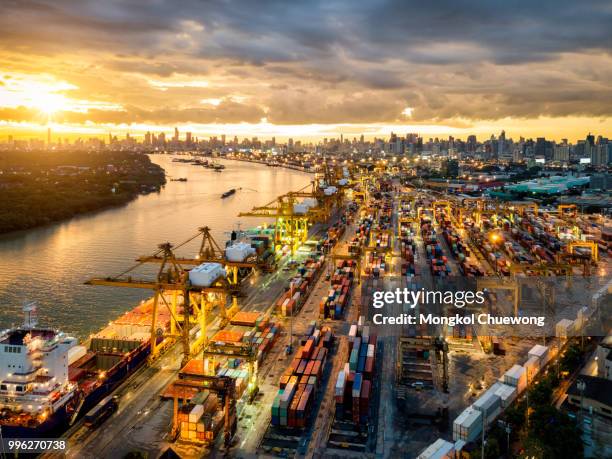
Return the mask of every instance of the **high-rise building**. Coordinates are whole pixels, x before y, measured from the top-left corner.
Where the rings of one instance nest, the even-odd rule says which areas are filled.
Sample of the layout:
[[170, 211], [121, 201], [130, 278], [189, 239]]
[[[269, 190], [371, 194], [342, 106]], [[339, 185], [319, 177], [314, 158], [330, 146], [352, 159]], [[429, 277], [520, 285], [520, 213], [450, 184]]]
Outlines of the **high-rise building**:
[[186, 135], [186, 143], [187, 145], [191, 145], [192, 143], [192, 134], [191, 132], [187, 132]]
[[[609, 143], [607, 138], [599, 137], [596, 144], [591, 147], [591, 164], [594, 166], [606, 166], [609, 162]], [[588, 137], [587, 142], [588, 144]]]
[[179, 132], [177, 127], [175, 127], [174, 130], [174, 135], [173, 140], [174, 142], [178, 142], [179, 138]]
[[566, 139], [562, 139], [561, 143], [554, 146], [554, 151], [553, 160], [559, 162], [563, 162], [567, 163], [570, 159], [570, 147]]

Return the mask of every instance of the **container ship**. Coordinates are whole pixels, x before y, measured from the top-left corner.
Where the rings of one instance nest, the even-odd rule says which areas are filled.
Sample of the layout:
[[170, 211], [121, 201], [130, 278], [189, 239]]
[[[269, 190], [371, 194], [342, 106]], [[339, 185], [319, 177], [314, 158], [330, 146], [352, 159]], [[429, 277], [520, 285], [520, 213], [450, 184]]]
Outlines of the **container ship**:
[[[149, 300], [122, 316], [81, 344], [75, 338], [52, 329], [37, 326], [36, 305], [31, 303], [24, 306], [25, 320], [22, 326], [3, 331], [0, 335], [0, 425], [4, 438], [50, 438], [59, 436], [145, 363], [150, 351], [151, 304]], [[164, 317], [163, 312], [158, 321], [161, 336], [164, 328], [169, 324], [169, 317]]]

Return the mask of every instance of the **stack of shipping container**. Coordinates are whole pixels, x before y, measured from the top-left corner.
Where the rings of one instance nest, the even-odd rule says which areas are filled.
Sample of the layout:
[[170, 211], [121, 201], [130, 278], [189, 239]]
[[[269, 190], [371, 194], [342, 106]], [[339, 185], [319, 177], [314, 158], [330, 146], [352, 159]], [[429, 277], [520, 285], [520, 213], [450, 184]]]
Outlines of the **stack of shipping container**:
[[371, 334], [369, 326], [363, 325], [365, 319], [360, 316], [359, 323], [351, 325], [349, 333], [349, 353], [348, 360], [338, 374], [335, 383], [335, 412], [336, 420], [343, 421], [350, 421], [356, 425], [368, 425], [370, 412], [370, 399], [372, 391], [372, 382], [375, 375], [375, 362], [377, 339], [375, 334]]
[[218, 400], [217, 395], [208, 391], [202, 391], [193, 402], [185, 405], [180, 408], [178, 414], [178, 419], [181, 439], [196, 443], [204, 443], [212, 441], [223, 425], [224, 420], [222, 411], [218, 411]]
[[322, 256], [317, 259], [309, 258], [298, 268], [298, 275], [290, 280], [287, 290], [280, 296], [276, 303], [277, 311], [286, 317], [294, 315], [298, 312], [308, 297], [318, 278], [322, 271], [324, 264], [324, 257]]
[[309, 326], [307, 334], [302, 338], [301, 343], [291, 364], [282, 375], [279, 382], [279, 390], [273, 402], [271, 425], [292, 428], [304, 428], [309, 418], [323, 373], [328, 354], [333, 342], [333, 333], [329, 327], [319, 327], [314, 323]]
[[353, 260], [342, 260], [337, 262], [334, 273], [330, 277], [330, 289], [327, 296], [322, 299], [319, 306], [319, 313], [322, 318], [329, 318], [337, 320], [342, 318], [346, 307], [349, 303], [350, 299], [351, 290], [356, 273], [356, 262]]

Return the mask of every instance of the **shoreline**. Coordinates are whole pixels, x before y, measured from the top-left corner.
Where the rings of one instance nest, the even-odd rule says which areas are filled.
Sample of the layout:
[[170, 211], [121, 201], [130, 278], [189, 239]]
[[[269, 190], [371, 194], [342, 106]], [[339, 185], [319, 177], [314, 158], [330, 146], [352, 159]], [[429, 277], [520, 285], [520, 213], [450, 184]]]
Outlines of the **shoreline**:
[[270, 167], [276, 167], [285, 169], [294, 170], [306, 173], [315, 174], [315, 171], [311, 170], [311, 168], [307, 169], [303, 167], [291, 165], [286, 165], [280, 164], [272, 166], [265, 161], [261, 160], [248, 159], [228, 157], [221, 157], [218, 159], [224, 159], [233, 161], [253, 163], [264, 165]]
[[97, 208], [97, 209], [86, 210], [85, 212], [78, 212], [72, 215], [36, 225], [9, 231], [0, 232], [0, 240], [28, 231], [49, 227], [58, 223], [66, 223], [76, 218], [84, 217], [108, 210], [115, 209], [125, 206], [133, 202], [141, 196], [146, 196], [153, 193], [160, 193], [166, 185], [165, 183], [160, 185], [159, 189], [156, 191], [151, 191], [147, 193], [137, 193], [131, 196], [125, 201], [112, 204], [108, 204]]
[[161, 185], [159, 190], [143, 194], [139, 193], [132, 196], [127, 200], [123, 202], [119, 202], [102, 206], [98, 208], [76, 213], [74, 215], [61, 218], [40, 224], [5, 232], [0, 232], [0, 241], [29, 231], [47, 228], [60, 223], [67, 223], [75, 219], [88, 216], [129, 205], [131, 203], [141, 196], [146, 196], [153, 193], [160, 193], [165, 186], [165, 184]]

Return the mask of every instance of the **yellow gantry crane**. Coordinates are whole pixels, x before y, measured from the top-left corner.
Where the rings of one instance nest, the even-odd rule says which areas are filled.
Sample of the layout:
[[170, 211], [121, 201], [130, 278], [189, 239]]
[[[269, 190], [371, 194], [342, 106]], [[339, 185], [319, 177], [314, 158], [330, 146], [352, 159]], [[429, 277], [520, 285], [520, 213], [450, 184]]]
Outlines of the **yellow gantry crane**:
[[[207, 390], [217, 394], [223, 407], [224, 417], [224, 446], [228, 449], [231, 445], [231, 441], [236, 431], [237, 423], [236, 404], [235, 381], [229, 377], [222, 377], [197, 374], [187, 374], [173, 383], [174, 387], [178, 392], [182, 389], [188, 392], [192, 390], [199, 391]], [[173, 405], [173, 419], [171, 437], [176, 438], [180, 430], [178, 419], [179, 399], [178, 395], [175, 395]]]
[[[197, 265], [208, 262], [222, 264], [228, 274], [227, 281], [229, 287], [227, 293], [232, 295], [232, 307], [227, 311], [224, 307], [220, 307], [221, 311], [222, 320], [231, 319], [238, 310], [237, 298], [240, 293], [240, 270], [245, 269], [249, 270], [258, 269], [267, 272], [272, 269], [270, 262], [263, 260], [259, 260], [256, 254], [250, 256], [242, 261], [231, 261], [227, 259], [224, 251], [212, 236], [209, 226], [203, 226], [198, 229], [198, 233], [194, 236], [179, 244], [179, 247], [184, 245], [199, 237], [203, 238], [202, 239], [198, 253], [195, 258], [174, 258], [180, 265]], [[144, 263], [162, 263], [164, 259], [163, 255], [155, 254], [157, 255], [139, 257], [137, 261]], [[209, 311], [212, 306], [211, 302], [207, 302]]]
[[[309, 209], [299, 209], [299, 198], [311, 198], [315, 199], [319, 196], [317, 191], [316, 184], [313, 183], [295, 192], [289, 192], [262, 206], [254, 207], [251, 211], [239, 213], [239, 217], [251, 217], [275, 219], [275, 223], [274, 242], [276, 246], [288, 245], [293, 255], [300, 244], [306, 241], [308, 234], [308, 228], [311, 221], [325, 220], [330, 215], [324, 205], [322, 211], [320, 206]], [[306, 191], [308, 188], [312, 188], [310, 192]]]
[[527, 211], [531, 211], [537, 217], [539, 214], [539, 207], [537, 203], [533, 202], [508, 202], [505, 207], [508, 210], [517, 212], [520, 217], [524, 216]]
[[443, 213], [450, 221], [451, 217], [451, 204], [449, 201], [445, 200], [440, 200], [442, 201], [434, 201], [432, 204], [433, 213], [435, 221], [436, 219], [437, 221], [440, 210], [441, 207]]
[[568, 251], [570, 254], [574, 254], [576, 248], [586, 248], [590, 249], [590, 256], [594, 262], [599, 262], [598, 245], [596, 242], [588, 241], [573, 241], [568, 244]]
[[[151, 289], [154, 293], [150, 332], [150, 359], [154, 360], [159, 356], [161, 340], [168, 338], [181, 340], [183, 348], [183, 366], [187, 363], [193, 354], [199, 350], [205, 344], [207, 337], [206, 331], [207, 325], [206, 316], [207, 302], [214, 302], [224, 309], [229, 286], [226, 279], [221, 277], [213, 281], [209, 287], [199, 287], [191, 285], [187, 270], [178, 261], [174, 254], [172, 243], [163, 243], [152, 257], [160, 257], [160, 266], [154, 279], [135, 279], [130, 273], [146, 262], [141, 262], [118, 275], [114, 277], [94, 278], [87, 281], [86, 285], [97, 285], [130, 288]], [[170, 331], [160, 333], [158, 329], [158, 323], [160, 304], [170, 312]], [[200, 324], [200, 336], [192, 346], [190, 338], [191, 325]], [[179, 303], [178, 298], [180, 294], [183, 300], [181, 315], [178, 309]], [[172, 297], [169, 302], [168, 296]]]
[[577, 217], [578, 214], [578, 210], [576, 205], [572, 204], [560, 204], [562, 205], [558, 205], [558, 212], [561, 217], [573, 218]]

